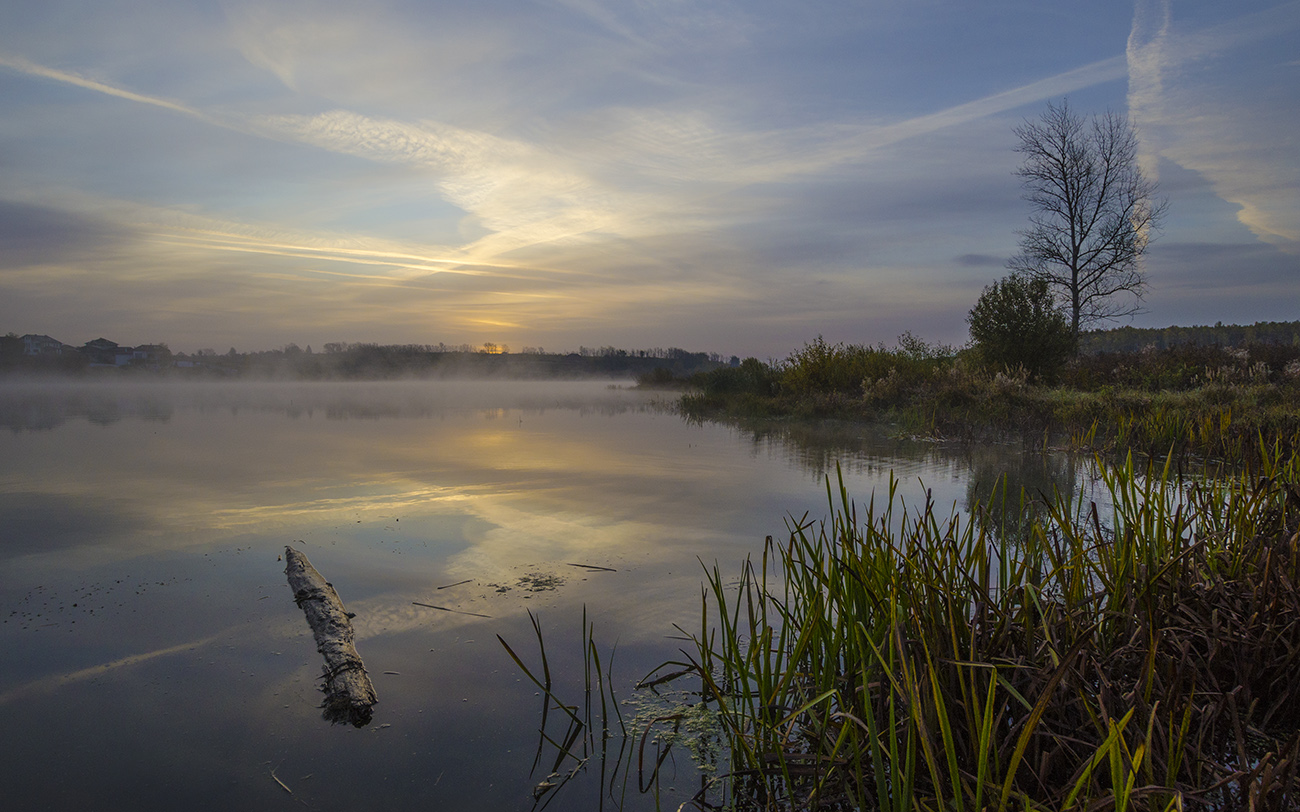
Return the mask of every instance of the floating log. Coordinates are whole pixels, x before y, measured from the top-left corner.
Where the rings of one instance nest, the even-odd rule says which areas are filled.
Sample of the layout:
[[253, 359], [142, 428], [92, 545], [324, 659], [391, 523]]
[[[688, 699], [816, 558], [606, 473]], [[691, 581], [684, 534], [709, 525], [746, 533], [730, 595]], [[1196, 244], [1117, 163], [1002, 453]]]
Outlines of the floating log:
[[304, 611], [319, 650], [325, 661], [322, 690], [326, 696], [322, 705], [324, 718], [333, 723], [348, 723], [362, 728], [372, 720], [372, 705], [378, 703], [375, 690], [354, 644], [354, 632], [350, 619], [353, 615], [347, 612], [336, 591], [312, 565], [303, 553], [291, 547], [285, 547], [286, 575], [296, 603]]

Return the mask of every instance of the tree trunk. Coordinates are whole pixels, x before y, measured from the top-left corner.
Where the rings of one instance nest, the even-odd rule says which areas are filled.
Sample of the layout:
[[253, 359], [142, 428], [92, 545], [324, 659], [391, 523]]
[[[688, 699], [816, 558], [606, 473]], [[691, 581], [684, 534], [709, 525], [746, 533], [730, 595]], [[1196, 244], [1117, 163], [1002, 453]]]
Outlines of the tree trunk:
[[322, 690], [326, 696], [322, 705], [324, 718], [333, 723], [348, 723], [362, 728], [372, 720], [372, 705], [378, 703], [375, 690], [354, 645], [354, 633], [350, 617], [336, 591], [312, 565], [304, 554], [291, 547], [285, 547], [286, 575], [296, 603], [305, 613], [319, 650], [325, 661]]

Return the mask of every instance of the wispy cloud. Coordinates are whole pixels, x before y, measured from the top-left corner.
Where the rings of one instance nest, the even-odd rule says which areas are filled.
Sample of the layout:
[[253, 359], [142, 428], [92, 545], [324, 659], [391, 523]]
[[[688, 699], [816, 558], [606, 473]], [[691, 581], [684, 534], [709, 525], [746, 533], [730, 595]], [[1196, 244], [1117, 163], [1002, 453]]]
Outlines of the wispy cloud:
[[[1259, 237], [1291, 252], [1300, 252], [1300, 166], [1294, 159], [1294, 143], [1276, 139], [1278, 132], [1293, 132], [1300, 126], [1294, 78], [1272, 72], [1277, 67], [1251, 64], [1253, 46], [1270, 39], [1287, 36], [1300, 27], [1300, 2], [1291, 2], [1199, 30], [1188, 30], [1178, 25], [1170, 0], [1138, 0], [1128, 45], [1129, 109], [1142, 134], [1145, 168], [1154, 174], [1160, 157], [1205, 175], [1220, 198], [1240, 206], [1237, 219]], [[1233, 75], [1231, 87], [1223, 85], [1220, 78]], [[1243, 82], [1243, 72], [1253, 78]]]
[[887, 124], [844, 124], [761, 131], [728, 129], [708, 115], [646, 108], [608, 108], [597, 117], [580, 119], [578, 128], [548, 133], [555, 140], [543, 145], [425, 120], [414, 122], [375, 118], [340, 109], [313, 116], [289, 115], [260, 117], [250, 125], [273, 138], [289, 138], [335, 152], [424, 169], [444, 198], [474, 215], [491, 234], [466, 247], [466, 254], [481, 262], [522, 248], [577, 239], [636, 238], [716, 227], [737, 214], [715, 208], [722, 193], [749, 185], [777, 183], [871, 160], [893, 145], [1097, 84], [1124, 78], [1124, 58], [1114, 57], [926, 115]]
[[882, 146], [942, 129], [967, 123], [1048, 99], [1061, 96], [1103, 83], [1123, 78], [1126, 72], [1124, 58], [1111, 57], [1030, 83], [939, 111], [876, 129], [872, 140], [875, 146]]
[[476, 275], [512, 276], [500, 271], [514, 267], [502, 265], [491, 269], [487, 266], [472, 267], [462, 258], [439, 257], [409, 253], [401, 248], [389, 247], [356, 248], [337, 245], [284, 242], [282, 238], [266, 238], [226, 231], [164, 227], [148, 232], [146, 238], [157, 243], [202, 249], [298, 258], [316, 261], [328, 261], [358, 265], [377, 266], [408, 273], [396, 275], [392, 279], [406, 279], [430, 273], [448, 273]]
[[[488, 234], [452, 250], [437, 263], [508, 264], [511, 253], [538, 246], [614, 239], [635, 240], [663, 234], [707, 230], [735, 219], [737, 200], [719, 201], [727, 192], [750, 185], [776, 183], [874, 159], [880, 151], [910, 139], [965, 124], [1047, 98], [1123, 77], [1123, 59], [1111, 58], [929, 114], [886, 124], [846, 123], [763, 131], [732, 128], [701, 112], [613, 106], [545, 134], [554, 140], [544, 143], [502, 136], [428, 119], [412, 121], [377, 117], [340, 109], [313, 115], [209, 114], [183, 104], [138, 93], [10, 56], [0, 58], [0, 65], [130, 101], [168, 109], [225, 128], [379, 162], [409, 166], [428, 173], [431, 191], [462, 209]], [[333, 28], [322, 23], [277, 36], [293, 39], [294, 47], [268, 48], [276, 53], [296, 52]], [[250, 59], [261, 60], [292, 88], [296, 70], [248, 44]], [[268, 251], [285, 247], [244, 242], [213, 244], [214, 250]], [[174, 238], [195, 241], [192, 233]]]
[[[1011, 250], [1024, 213], [1016, 201], [1010, 121], [1047, 99], [1076, 94], [1113, 102], [1129, 76], [1134, 114], [1153, 152], [1203, 173], [1259, 233], [1281, 242], [1297, 220], [1286, 190], [1300, 187], [1279, 133], [1296, 132], [1294, 94], [1256, 62], [1248, 86], [1207, 84], [1185, 65], [1241, 67], [1248, 44], [1293, 25], [1299, 2], [1191, 32], [1157, 0], [1115, 13], [973, 11], [943, 0], [944, 21], [910, 3], [844, 4], [845, 19], [735, 0], [605, 2], [579, 0], [423, 6], [383, 2], [362, 8], [344, 0], [224, 1], [224, 17], [181, 11], [166, 20], [104, 13], [83, 29], [60, 27], [59, 12], [0, 13], [0, 68], [18, 114], [4, 120], [0, 196], [36, 223], [76, 247], [109, 234], [97, 255], [43, 250], [33, 238], [10, 236], [0, 315], [87, 309], [93, 317], [67, 317], [78, 328], [111, 312], [132, 323], [195, 324], [247, 333], [260, 319], [286, 342], [314, 322], [358, 336], [404, 340], [437, 325], [438, 338], [540, 343], [612, 341], [755, 342], [750, 352], [776, 352], [814, 332], [877, 340], [911, 327], [960, 330], [960, 313]], [[1058, 48], [1041, 44], [1069, 16], [1088, 22]], [[1274, 47], [1271, 69], [1292, 72], [1291, 54]], [[1113, 34], [1133, 25], [1130, 48], [1117, 56]], [[1283, 103], [1262, 121], [1256, 93]], [[1223, 208], [1208, 207], [1202, 219], [1226, 220]], [[41, 36], [14, 33], [36, 19]]]
[[166, 109], [202, 120], [214, 124], [219, 124], [216, 120], [194, 108], [166, 99], [138, 93], [104, 82], [85, 77], [78, 74], [41, 65], [17, 55], [0, 53], [0, 66], [32, 76], [68, 84], [130, 101]]

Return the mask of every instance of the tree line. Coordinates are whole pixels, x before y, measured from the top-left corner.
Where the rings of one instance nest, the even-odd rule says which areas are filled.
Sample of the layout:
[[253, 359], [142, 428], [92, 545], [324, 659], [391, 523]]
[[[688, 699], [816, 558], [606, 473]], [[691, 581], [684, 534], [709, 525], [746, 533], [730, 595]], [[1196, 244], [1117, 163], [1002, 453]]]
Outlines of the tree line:
[[1103, 330], [1088, 331], [1080, 336], [1080, 349], [1082, 353], [1127, 352], [1139, 351], [1149, 348], [1159, 350], [1186, 345], [1203, 346], [1238, 347], [1253, 344], [1274, 344], [1300, 346], [1300, 320], [1284, 322], [1263, 321], [1248, 325], [1225, 324], [1221, 322], [1207, 326], [1144, 328], [1124, 326]]
[[508, 346], [490, 342], [480, 345], [347, 343], [334, 341], [323, 345], [323, 353], [291, 343], [272, 350], [239, 352], [233, 347], [223, 354], [207, 347], [190, 354], [170, 351], [163, 343], [152, 357], [116, 367], [93, 366], [91, 357], [68, 346], [61, 353], [38, 356], [25, 355], [23, 345], [17, 334], [0, 335], [0, 373], [89, 375], [94, 374], [152, 375], [185, 378], [268, 378], [312, 380], [365, 380], [422, 377], [503, 377], [529, 379], [566, 378], [631, 378], [664, 369], [673, 376], [686, 376], [740, 361], [736, 358], [726, 359], [717, 353], [688, 351], [680, 348], [626, 350], [612, 347], [582, 348], [574, 352], [548, 353], [541, 348], [526, 347], [520, 353], [510, 353]]

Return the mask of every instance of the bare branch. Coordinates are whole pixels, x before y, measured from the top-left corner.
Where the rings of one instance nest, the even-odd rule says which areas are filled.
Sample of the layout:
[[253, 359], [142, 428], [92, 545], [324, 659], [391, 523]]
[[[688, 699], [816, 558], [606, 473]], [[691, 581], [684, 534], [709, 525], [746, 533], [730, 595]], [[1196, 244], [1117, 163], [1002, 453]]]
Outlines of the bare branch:
[[1059, 106], [1049, 103], [1043, 115], [1014, 129], [1024, 161], [1017, 174], [1022, 180], [1024, 199], [1033, 206], [1028, 228], [1020, 233], [1020, 252], [1007, 265], [1012, 271], [1046, 281], [1070, 317], [1076, 339], [1081, 326], [1140, 313], [1147, 280], [1140, 261], [1165, 212], [1167, 201], [1155, 199], [1156, 185], [1143, 176], [1137, 162], [1138, 140], [1134, 129], [1123, 115], [1111, 112], [1087, 120], [1071, 111], [1065, 100]]

